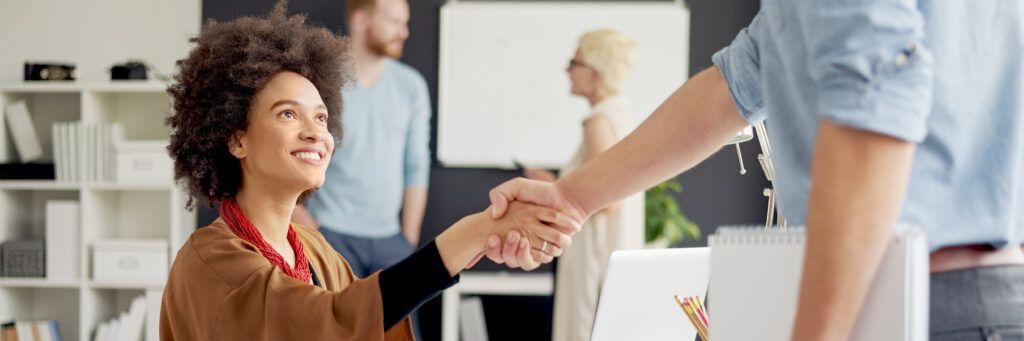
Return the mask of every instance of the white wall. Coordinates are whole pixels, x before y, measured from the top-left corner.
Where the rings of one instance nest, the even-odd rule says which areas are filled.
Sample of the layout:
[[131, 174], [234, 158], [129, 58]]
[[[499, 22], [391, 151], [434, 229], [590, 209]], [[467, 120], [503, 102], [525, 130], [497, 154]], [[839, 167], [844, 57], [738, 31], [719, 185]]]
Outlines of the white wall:
[[188, 39], [199, 32], [201, 17], [201, 0], [1, 0], [0, 5], [0, 82], [8, 83], [22, 80], [24, 60], [76, 63], [78, 67], [78, 80], [88, 82], [109, 80], [109, 66], [130, 59], [140, 59], [154, 66], [160, 72], [169, 75], [174, 73], [174, 61], [183, 57], [188, 50]]

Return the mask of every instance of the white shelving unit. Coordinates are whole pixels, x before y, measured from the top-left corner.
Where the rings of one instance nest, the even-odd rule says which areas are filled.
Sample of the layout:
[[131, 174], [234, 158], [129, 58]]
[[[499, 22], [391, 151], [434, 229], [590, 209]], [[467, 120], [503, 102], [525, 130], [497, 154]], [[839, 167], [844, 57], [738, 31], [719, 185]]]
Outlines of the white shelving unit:
[[[0, 241], [26, 237], [45, 238], [45, 207], [48, 200], [74, 200], [80, 203], [79, 230], [79, 275], [73, 280], [53, 281], [43, 278], [0, 278], [0, 320], [15, 319], [57, 319], [63, 339], [88, 341], [98, 324], [114, 317], [129, 308], [132, 298], [144, 294], [150, 295], [150, 306], [145, 329], [146, 341], [158, 340], [155, 312], [152, 305], [158, 305], [163, 283], [138, 283], [98, 282], [92, 279], [92, 242], [98, 239], [162, 239], [168, 241], [170, 262], [195, 225], [196, 215], [184, 209], [186, 195], [168, 179], [166, 183], [127, 184], [103, 182], [66, 182], [31, 180], [0, 180]], [[84, 123], [118, 122], [124, 125], [127, 139], [168, 139], [170, 131], [164, 122], [170, 111], [170, 100], [163, 83], [126, 81], [93, 83], [20, 83], [0, 84], [0, 110], [13, 101], [26, 100], [46, 158], [52, 159], [51, 126], [54, 122], [77, 121]]]

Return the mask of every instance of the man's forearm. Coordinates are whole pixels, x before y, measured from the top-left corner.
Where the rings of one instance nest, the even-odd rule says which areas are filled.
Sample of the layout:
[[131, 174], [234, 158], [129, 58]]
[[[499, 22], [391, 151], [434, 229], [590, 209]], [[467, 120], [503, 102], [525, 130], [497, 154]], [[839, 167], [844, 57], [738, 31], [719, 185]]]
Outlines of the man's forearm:
[[696, 165], [718, 150], [747, 124], [735, 107], [721, 71], [715, 66], [696, 75], [668, 98], [650, 117], [625, 139], [556, 183], [582, 213], [588, 215], [599, 209], [674, 176]]
[[402, 233], [409, 243], [415, 246], [419, 243], [422, 221], [424, 216], [427, 200], [428, 191], [426, 187], [407, 187], [404, 192], [404, 196], [402, 214]]
[[813, 156], [810, 194], [808, 199], [807, 240], [796, 321], [793, 340], [844, 340], [849, 338], [863, 302], [886, 247], [886, 242], [891, 236], [891, 228], [896, 222], [906, 190], [914, 148], [912, 143], [873, 133], [844, 127], [823, 120], [820, 126]]

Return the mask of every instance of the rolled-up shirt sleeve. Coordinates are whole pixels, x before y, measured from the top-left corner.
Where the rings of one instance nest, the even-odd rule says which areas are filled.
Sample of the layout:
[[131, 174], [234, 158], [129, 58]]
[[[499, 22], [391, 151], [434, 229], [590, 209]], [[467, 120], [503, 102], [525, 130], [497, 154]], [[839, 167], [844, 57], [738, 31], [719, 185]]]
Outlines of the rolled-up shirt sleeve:
[[796, 10], [799, 27], [807, 45], [807, 65], [809, 74], [816, 83], [818, 113], [824, 118], [841, 125], [882, 134], [912, 142], [920, 142], [927, 134], [926, 119], [931, 110], [933, 86], [933, 66], [930, 54], [924, 43], [923, 18], [914, 0], [818, 0], [805, 2]]
[[738, 111], [749, 123], [755, 123], [764, 119], [762, 85], [760, 59], [757, 44], [751, 33], [761, 28], [762, 15], [758, 14], [749, 26], [741, 31], [734, 39], [730, 45], [715, 53], [712, 57], [713, 64], [719, 68], [722, 73]]

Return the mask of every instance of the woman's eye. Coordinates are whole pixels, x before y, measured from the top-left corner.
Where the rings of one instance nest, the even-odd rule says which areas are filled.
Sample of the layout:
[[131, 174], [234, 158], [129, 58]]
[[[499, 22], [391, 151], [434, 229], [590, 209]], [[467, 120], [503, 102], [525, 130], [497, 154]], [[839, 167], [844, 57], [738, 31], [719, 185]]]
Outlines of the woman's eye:
[[328, 116], [329, 115], [323, 114], [319, 114], [321, 115], [317, 115], [317, 118], [318, 122], [327, 122]]
[[281, 116], [287, 118], [295, 118], [296, 116], [294, 112], [289, 110], [288, 111], [284, 111], [279, 114]]

